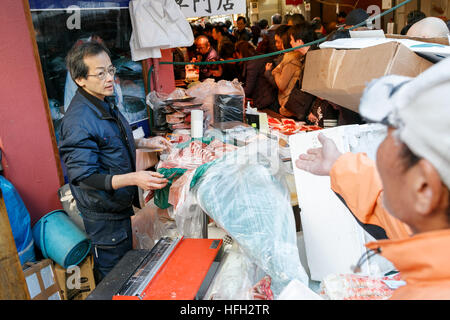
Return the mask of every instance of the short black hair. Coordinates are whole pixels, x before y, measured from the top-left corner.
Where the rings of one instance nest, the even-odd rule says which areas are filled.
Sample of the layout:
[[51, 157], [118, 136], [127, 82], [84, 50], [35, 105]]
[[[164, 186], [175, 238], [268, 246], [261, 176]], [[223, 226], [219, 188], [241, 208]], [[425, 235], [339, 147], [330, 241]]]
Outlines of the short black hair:
[[360, 8], [358, 8], [353, 10], [347, 15], [346, 20], [346, 25], [349, 26], [353, 26], [361, 24], [361, 26], [366, 26], [365, 22], [363, 25], [363, 22], [367, 20], [370, 17], [368, 13], [364, 10]]
[[415, 10], [410, 12], [409, 12], [407, 16], [407, 24], [413, 24], [425, 18], [426, 18], [426, 14], [419, 10]]
[[236, 21], [244, 20], [243, 21], [245, 25], [246, 22], [246, 18], [243, 16], [239, 16]]
[[224, 37], [227, 33], [224, 29], [224, 27], [226, 27], [223, 23], [219, 23], [221, 24], [214, 25], [212, 29], [213, 29], [217, 32], [223, 35]]
[[89, 71], [83, 59], [90, 56], [95, 56], [100, 54], [104, 51], [110, 57], [110, 51], [103, 45], [97, 42], [92, 42], [90, 41], [79, 44], [80, 43], [76, 43], [69, 51], [66, 57], [66, 65], [71, 77], [74, 81], [80, 78], [86, 78]]
[[285, 24], [281, 25], [275, 30], [275, 35], [278, 35], [281, 39], [283, 43], [284, 49], [292, 48], [291, 47], [290, 42], [289, 31], [291, 27], [292, 26], [284, 25]]
[[287, 22], [292, 21], [293, 25], [296, 25], [301, 23], [305, 21], [306, 20], [304, 16], [303, 15], [299, 13], [295, 13], [287, 18]]
[[288, 32], [289, 40], [291, 35], [295, 39], [293, 40], [297, 40], [301, 39], [305, 44], [318, 40], [313, 26], [309, 23], [305, 21], [305, 22], [295, 25], [290, 28]]
[[258, 25], [261, 29], [262, 30], [267, 28], [268, 26], [268, 21], [265, 19], [261, 19], [260, 21], [259, 19]]

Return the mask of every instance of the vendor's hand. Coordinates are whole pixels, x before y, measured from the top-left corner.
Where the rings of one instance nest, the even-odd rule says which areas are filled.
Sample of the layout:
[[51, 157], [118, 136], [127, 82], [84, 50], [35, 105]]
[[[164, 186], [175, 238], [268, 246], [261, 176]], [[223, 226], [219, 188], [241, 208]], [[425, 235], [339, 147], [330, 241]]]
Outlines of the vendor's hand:
[[337, 159], [341, 156], [341, 152], [337, 149], [336, 145], [332, 139], [326, 137], [321, 133], [319, 133], [318, 138], [322, 145], [322, 147], [320, 148], [311, 149], [307, 150], [307, 154], [301, 154], [296, 161], [296, 166], [300, 169], [311, 173], [316, 175], [325, 176], [329, 175], [332, 167]]
[[167, 185], [168, 181], [163, 175], [157, 172], [151, 171], [139, 171], [134, 173], [135, 185], [144, 190], [152, 190], [161, 189], [165, 187]]
[[268, 71], [272, 70], [273, 64], [274, 63], [266, 63], [265, 70]]
[[144, 145], [148, 148], [155, 149], [159, 149], [166, 150], [170, 151], [172, 147], [172, 144], [166, 139], [160, 136], [155, 136], [155, 137], [144, 139], [145, 144]]
[[319, 121], [319, 119], [312, 113], [311, 112], [308, 116], [308, 120], [312, 123], [313, 123], [317, 124]]

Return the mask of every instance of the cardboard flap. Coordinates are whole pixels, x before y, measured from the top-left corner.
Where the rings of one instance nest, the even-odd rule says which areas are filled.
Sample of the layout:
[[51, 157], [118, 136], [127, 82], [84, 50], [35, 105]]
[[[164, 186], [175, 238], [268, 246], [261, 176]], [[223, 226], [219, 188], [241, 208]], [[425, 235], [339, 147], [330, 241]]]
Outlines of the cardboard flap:
[[341, 49], [327, 48], [308, 52], [305, 62], [305, 66], [302, 84], [302, 90], [316, 96], [357, 112], [362, 94], [368, 83], [375, 79], [392, 74], [415, 77], [434, 64], [422, 58], [401, 43], [392, 41], [374, 46], [358, 49], [345, 50]]

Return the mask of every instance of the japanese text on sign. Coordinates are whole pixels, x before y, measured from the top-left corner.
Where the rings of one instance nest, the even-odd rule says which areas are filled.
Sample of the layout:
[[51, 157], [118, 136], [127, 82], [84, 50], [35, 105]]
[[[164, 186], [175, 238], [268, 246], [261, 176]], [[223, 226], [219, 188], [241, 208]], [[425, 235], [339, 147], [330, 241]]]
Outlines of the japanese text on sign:
[[246, 12], [246, 0], [175, 0], [179, 6], [186, 18], [193, 17], [234, 14]]

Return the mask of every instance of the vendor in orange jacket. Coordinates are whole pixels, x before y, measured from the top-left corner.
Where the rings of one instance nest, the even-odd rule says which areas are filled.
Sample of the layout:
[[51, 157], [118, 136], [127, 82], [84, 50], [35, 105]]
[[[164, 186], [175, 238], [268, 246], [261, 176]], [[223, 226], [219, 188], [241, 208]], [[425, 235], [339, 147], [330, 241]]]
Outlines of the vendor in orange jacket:
[[296, 161], [297, 168], [319, 175], [329, 175], [331, 179], [331, 188], [343, 199], [350, 210], [361, 223], [376, 225], [384, 229], [388, 239], [371, 242], [366, 245], [370, 252], [380, 254], [392, 262], [406, 284], [395, 290], [392, 299], [450, 299], [450, 101], [447, 96], [450, 91], [450, 57], [433, 66], [415, 78], [388, 76], [372, 81], [365, 90], [360, 105], [360, 114], [368, 121], [384, 123], [388, 126], [387, 135], [377, 150], [376, 162], [372, 161], [364, 154], [340, 153], [333, 141], [321, 133], [318, 137], [323, 147], [309, 150], [300, 156]]

